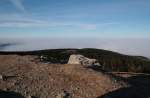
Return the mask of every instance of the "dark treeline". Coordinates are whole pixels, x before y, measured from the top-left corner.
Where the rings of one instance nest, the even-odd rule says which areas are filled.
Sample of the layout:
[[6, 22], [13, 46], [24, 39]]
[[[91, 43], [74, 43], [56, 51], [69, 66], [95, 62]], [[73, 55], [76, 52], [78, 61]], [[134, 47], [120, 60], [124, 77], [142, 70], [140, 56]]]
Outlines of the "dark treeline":
[[67, 63], [68, 60], [70, 55], [73, 54], [80, 54], [85, 56], [91, 58], [97, 59], [102, 66], [101, 68], [104, 70], [109, 71], [116, 71], [133, 72], [139, 72], [150, 73], [150, 60], [148, 58], [140, 56], [133, 56], [125, 55], [110, 51], [98, 49], [93, 49], [88, 48], [84, 49], [60, 49], [42, 50], [38, 51], [22, 52], [0, 52], [0, 54], [4, 54], [5, 55], [10, 54], [27, 55], [38, 55], [39, 57], [42, 56], [44, 57], [44, 61], [47, 61], [53, 63]]

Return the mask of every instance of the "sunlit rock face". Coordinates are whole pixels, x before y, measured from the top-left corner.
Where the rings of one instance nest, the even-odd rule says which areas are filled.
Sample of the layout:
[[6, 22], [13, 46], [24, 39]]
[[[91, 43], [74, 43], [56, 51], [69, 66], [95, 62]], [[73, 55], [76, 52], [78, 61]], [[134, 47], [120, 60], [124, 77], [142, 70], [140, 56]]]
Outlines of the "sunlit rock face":
[[78, 64], [86, 66], [95, 66], [93, 65], [97, 66], [101, 66], [100, 65], [97, 61], [96, 59], [91, 59], [86, 57], [82, 55], [77, 54], [79, 55], [72, 54], [74, 55], [70, 55], [70, 57], [68, 63], [69, 64]]

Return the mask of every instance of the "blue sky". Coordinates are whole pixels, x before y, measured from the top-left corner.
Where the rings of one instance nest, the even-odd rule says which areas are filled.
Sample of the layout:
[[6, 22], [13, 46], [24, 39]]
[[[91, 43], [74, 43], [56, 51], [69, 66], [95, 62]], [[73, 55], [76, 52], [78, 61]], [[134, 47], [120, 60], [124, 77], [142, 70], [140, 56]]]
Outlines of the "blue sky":
[[66, 38], [75, 37], [80, 38], [78, 37], [85, 38], [123, 38], [150, 38], [150, 0], [0, 0], [0, 32], [1, 38], [10, 38], [25, 37], [29, 38], [29, 37], [33, 38], [61, 37]]
[[134, 55], [142, 55], [150, 57], [150, 22], [150, 0], [0, 0], [0, 51], [8, 51], [33, 50], [55, 48], [97, 48], [115, 51], [122, 53]]

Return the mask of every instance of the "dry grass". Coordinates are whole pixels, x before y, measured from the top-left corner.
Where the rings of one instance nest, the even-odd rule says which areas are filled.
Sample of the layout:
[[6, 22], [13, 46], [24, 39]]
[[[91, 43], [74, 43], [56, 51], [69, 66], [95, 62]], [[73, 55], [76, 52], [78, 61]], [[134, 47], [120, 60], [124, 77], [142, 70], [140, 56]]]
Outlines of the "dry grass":
[[46, 64], [39, 62], [38, 61], [36, 56], [32, 56], [30, 55], [26, 56], [12, 55], [0, 55], [0, 74], [4, 75], [9, 76], [5, 81], [0, 80], [0, 89], [3, 90], [15, 91], [14, 92], [20, 93], [24, 96], [30, 95], [35, 96], [38, 98], [55, 98], [57, 94], [63, 92], [64, 90], [68, 92], [72, 98], [95, 98], [104, 94], [111, 91], [121, 88], [123, 86], [119, 84], [121, 83], [113, 82], [112, 80], [109, 76], [104, 74], [100, 72], [95, 72], [94, 70], [85, 68], [83, 66], [79, 65], [70, 65], [50, 64]]

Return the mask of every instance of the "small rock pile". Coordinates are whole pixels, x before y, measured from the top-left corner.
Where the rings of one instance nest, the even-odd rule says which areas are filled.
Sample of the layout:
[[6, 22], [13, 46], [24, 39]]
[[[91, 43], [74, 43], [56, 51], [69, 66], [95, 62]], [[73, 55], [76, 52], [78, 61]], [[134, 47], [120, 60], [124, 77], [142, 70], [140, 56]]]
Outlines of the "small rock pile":
[[66, 91], [63, 91], [63, 92], [57, 95], [56, 98], [70, 98], [70, 94]]
[[74, 55], [71, 55], [69, 59], [68, 64], [79, 64], [84, 66], [88, 66], [86, 67], [91, 66], [95, 66], [93, 65], [97, 66], [101, 66], [96, 59], [91, 59], [86, 57], [82, 55], [77, 54], [79, 55], [72, 54]]
[[0, 80], [3, 80], [3, 75], [0, 74]]

